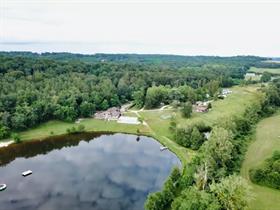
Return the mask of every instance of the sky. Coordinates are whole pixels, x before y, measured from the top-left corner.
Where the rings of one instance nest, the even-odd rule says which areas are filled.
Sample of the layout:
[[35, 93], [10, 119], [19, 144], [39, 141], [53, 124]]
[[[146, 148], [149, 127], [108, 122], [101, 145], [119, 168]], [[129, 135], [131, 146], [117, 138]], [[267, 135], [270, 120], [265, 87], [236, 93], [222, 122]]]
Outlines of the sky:
[[218, 1], [208, 0], [186, 1], [166, 0], [132, 0], [128, 1], [120, 0], [79, 0], [0, 0], [0, 51], [21, 51], [25, 50], [39, 52], [52, 51], [59, 51], [83, 53], [133, 53], [164, 54], [199, 55], [219, 55], [223, 56], [238, 55], [252, 55], [280, 57], [280, 0], [271, 1], [253, 0], [234, 1], [228, 0]]

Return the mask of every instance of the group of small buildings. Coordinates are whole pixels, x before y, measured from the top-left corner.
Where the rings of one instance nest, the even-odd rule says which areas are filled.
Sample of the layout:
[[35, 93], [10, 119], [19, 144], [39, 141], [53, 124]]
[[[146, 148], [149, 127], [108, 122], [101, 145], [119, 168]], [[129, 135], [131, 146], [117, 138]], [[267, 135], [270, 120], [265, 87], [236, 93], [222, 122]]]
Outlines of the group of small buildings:
[[228, 89], [223, 89], [219, 95], [218, 96], [219, 99], [223, 99], [227, 97], [228, 95], [232, 93], [232, 91]]
[[194, 104], [194, 108], [195, 112], [201, 113], [208, 112], [208, 110], [209, 110], [211, 101], [201, 102], [203, 101], [197, 101], [195, 105]]
[[137, 117], [133, 117], [123, 116], [123, 115], [127, 110], [130, 107], [127, 105], [125, 105], [121, 107], [112, 107], [104, 111], [100, 111], [95, 113], [94, 116], [95, 119], [110, 121], [114, 120], [118, 122], [118, 123], [135, 124], [140, 124], [140, 123]]
[[[193, 107], [193, 110], [196, 112], [200, 113], [204, 113], [209, 111], [210, 108], [211, 110], [211, 103], [212, 101], [210, 100], [208, 101], [197, 101]], [[218, 94], [218, 98], [223, 99], [225, 98], [230, 94], [233, 92], [229, 89], [222, 89], [219, 95]], [[209, 98], [209, 96], [207, 96], [205, 97]]]
[[113, 120], [117, 120], [122, 115], [121, 110], [119, 107], [113, 107], [111, 108], [110, 108], [104, 111], [100, 111], [95, 113], [94, 116], [94, 118], [104, 120], [109, 120], [107, 121]]

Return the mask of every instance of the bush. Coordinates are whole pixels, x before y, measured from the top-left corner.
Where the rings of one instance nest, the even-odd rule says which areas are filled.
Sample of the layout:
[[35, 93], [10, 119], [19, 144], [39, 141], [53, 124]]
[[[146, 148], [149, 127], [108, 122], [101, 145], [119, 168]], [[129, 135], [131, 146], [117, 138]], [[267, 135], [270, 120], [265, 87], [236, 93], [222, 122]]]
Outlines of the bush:
[[253, 182], [258, 184], [263, 185], [274, 188], [279, 189], [280, 189], [280, 151], [275, 151], [272, 157], [266, 160], [264, 164], [258, 168], [251, 169], [249, 172], [250, 178], [252, 181]]
[[84, 132], [85, 130], [85, 126], [81, 124], [78, 126], [78, 127], [77, 131], [80, 132]]
[[14, 133], [12, 135], [12, 139], [13, 139], [15, 143], [21, 143], [21, 141], [22, 141], [20, 136], [18, 135], [20, 134]]
[[202, 133], [203, 132], [206, 130], [206, 126], [205, 128], [202, 124], [197, 124], [199, 125], [193, 125], [187, 126], [184, 128], [178, 128], [174, 138], [177, 143], [188, 148], [191, 148], [195, 150], [199, 149], [206, 139]]
[[85, 126], [81, 124], [77, 127], [77, 128], [73, 126], [74, 127], [68, 128], [67, 128], [66, 132], [69, 134], [73, 134], [80, 133], [85, 131]]
[[9, 130], [8, 127], [0, 125], [0, 139], [2, 139], [8, 137], [10, 133], [9, 134]]

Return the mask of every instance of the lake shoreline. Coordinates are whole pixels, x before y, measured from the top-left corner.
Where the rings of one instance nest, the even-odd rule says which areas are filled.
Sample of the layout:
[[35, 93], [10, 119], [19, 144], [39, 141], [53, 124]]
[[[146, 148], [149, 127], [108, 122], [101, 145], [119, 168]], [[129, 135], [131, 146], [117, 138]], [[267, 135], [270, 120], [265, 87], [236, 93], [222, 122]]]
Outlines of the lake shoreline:
[[[183, 158], [181, 154], [180, 156], [180, 152], [176, 151], [176, 149], [168, 147], [168, 146], [164, 140], [155, 134], [144, 132], [138, 132], [114, 131], [109, 131], [107, 130], [103, 131], [97, 130], [99, 131], [85, 130], [85, 131], [73, 134], [69, 134], [65, 131], [64, 133], [56, 135], [52, 135], [50, 134], [45, 136], [41, 138], [35, 138], [25, 139], [20, 143], [19, 144], [26, 142], [34, 142], [38, 141], [39, 142], [43, 141], [47, 141], [51, 139], [56, 139], [58, 140], [62, 138], [69, 137], [76, 137], [81, 138], [81, 136], [87, 136], [94, 137], [104, 135], [108, 135], [121, 134], [125, 134], [139, 136], [143, 136], [152, 138], [159, 143], [164, 146], [167, 146], [170, 151], [175, 154], [178, 159], [179, 159], [182, 166], [182, 171], [185, 167], [187, 161], [185, 156]], [[13, 142], [15, 141], [10, 141], [10, 144], [5, 147], [4, 146], [0, 147], [0, 149], [6, 149], [4, 148], [17, 144]]]

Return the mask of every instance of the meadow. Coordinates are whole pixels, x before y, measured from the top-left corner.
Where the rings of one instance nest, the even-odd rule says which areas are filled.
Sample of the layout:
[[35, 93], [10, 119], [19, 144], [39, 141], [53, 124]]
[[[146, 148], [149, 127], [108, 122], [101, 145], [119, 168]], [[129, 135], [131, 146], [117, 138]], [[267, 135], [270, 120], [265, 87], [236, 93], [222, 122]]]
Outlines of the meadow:
[[230, 89], [233, 91], [226, 99], [214, 101], [210, 104], [212, 104], [212, 108], [209, 112], [205, 113], [193, 113], [191, 118], [187, 119], [182, 117], [180, 112], [178, 109], [148, 110], [144, 110], [139, 112], [139, 113], [156, 133], [160, 135], [172, 138], [172, 136], [169, 130], [170, 120], [170, 115], [175, 115], [179, 126], [183, 126], [201, 121], [210, 126], [225, 118], [243, 114], [247, 106], [258, 101], [261, 93], [256, 90], [260, 87], [256, 85], [252, 85], [250, 86], [243, 86], [245, 87], [237, 86]]
[[24, 140], [40, 139], [48, 137], [52, 135], [60, 135], [65, 134], [67, 129], [73, 127], [77, 127], [80, 125], [84, 125], [85, 127], [85, 131], [110, 132], [119, 132], [136, 134], [137, 130], [143, 134], [149, 133], [149, 131], [146, 126], [142, 125], [134, 125], [122, 124], [118, 123], [115, 121], [106, 121], [88, 118], [83, 120], [78, 124], [79, 123], [71, 123], [59, 121], [53, 120], [55, 121], [50, 121], [42, 124], [36, 127], [20, 133], [20, 137]]
[[268, 72], [274, 75], [280, 75], [280, 68], [261, 68], [251, 67], [248, 72], [253, 72], [259, 74], [261, 74], [265, 72]]
[[280, 150], [280, 131], [279, 127], [280, 123], [280, 111], [277, 114], [271, 117], [265, 119], [259, 122], [256, 128], [256, 132], [251, 143], [248, 148], [242, 167], [241, 171], [241, 175], [248, 180], [249, 184], [250, 184], [255, 195], [255, 199], [250, 203], [250, 210], [276, 210], [280, 209], [280, 191], [278, 190], [255, 184], [252, 183], [249, 178], [249, 171], [250, 169], [260, 165], [264, 162], [264, 160], [272, 156], [273, 152], [276, 150]]

